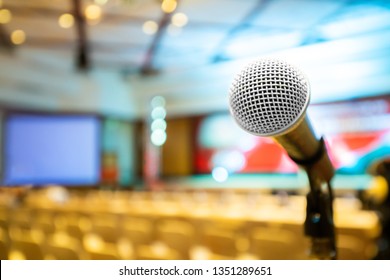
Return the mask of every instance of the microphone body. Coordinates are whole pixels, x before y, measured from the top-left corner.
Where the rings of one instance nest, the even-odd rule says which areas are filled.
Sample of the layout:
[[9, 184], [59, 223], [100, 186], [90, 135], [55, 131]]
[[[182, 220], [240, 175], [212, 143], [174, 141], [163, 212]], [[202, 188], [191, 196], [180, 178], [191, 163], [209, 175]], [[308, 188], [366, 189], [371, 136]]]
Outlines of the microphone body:
[[[278, 60], [265, 59], [253, 62], [243, 69], [235, 78], [230, 89], [229, 98], [230, 112], [239, 126], [249, 133], [259, 136], [273, 137], [287, 152], [290, 158], [297, 164], [305, 169], [308, 175], [311, 189], [307, 196], [306, 217], [304, 228], [306, 235], [312, 237], [312, 256], [322, 259], [329, 258], [336, 259], [336, 252], [332, 202], [333, 198], [330, 182], [334, 174], [334, 169], [328, 156], [323, 138], [317, 139], [306, 114], [306, 110], [310, 99], [309, 83], [301, 71], [288, 63]], [[322, 187], [325, 183], [328, 187], [328, 193], [323, 193]]]
[[303, 73], [298, 69], [283, 61], [266, 59], [253, 62], [246, 67], [237, 75], [232, 84], [229, 95], [230, 111], [237, 124], [247, 132], [259, 136], [273, 137], [287, 152], [290, 158], [300, 166], [310, 170], [315, 178], [321, 181], [329, 182], [334, 174], [334, 169], [327, 154], [323, 139], [317, 139], [306, 114], [306, 110], [310, 99], [309, 83]]
[[303, 168], [310, 168], [314, 175], [314, 177], [324, 182], [329, 182], [334, 175], [334, 169], [327, 153], [322, 139], [317, 139], [314, 135], [313, 131], [307, 116], [306, 115], [303, 119], [294, 129], [287, 133], [282, 135], [277, 135], [273, 137], [275, 141], [279, 143], [287, 152], [287, 153], [292, 160]]

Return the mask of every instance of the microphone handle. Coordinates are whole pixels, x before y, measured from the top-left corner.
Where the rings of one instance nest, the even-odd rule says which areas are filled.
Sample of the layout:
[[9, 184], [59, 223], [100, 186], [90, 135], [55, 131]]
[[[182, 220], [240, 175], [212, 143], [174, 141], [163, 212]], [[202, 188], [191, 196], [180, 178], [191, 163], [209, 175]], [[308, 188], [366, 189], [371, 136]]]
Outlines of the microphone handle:
[[[279, 144], [283, 146], [292, 160], [305, 169], [309, 178], [311, 192], [307, 195], [307, 201], [305, 227], [305, 235], [310, 236], [312, 243], [310, 257], [320, 259], [336, 259], [337, 254], [336, 250], [335, 237], [333, 218], [333, 197], [330, 182], [334, 174], [334, 169], [328, 156], [323, 138], [317, 140], [306, 115], [290, 131], [282, 135], [276, 136], [275, 139]], [[325, 182], [328, 187], [328, 194], [323, 193], [322, 187]]]
[[274, 136], [274, 139], [285, 149], [292, 160], [305, 169], [310, 169], [317, 179], [327, 182], [330, 181], [334, 174], [334, 169], [328, 155], [324, 144], [323, 139], [319, 140], [315, 137], [314, 133], [307, 116], [305, 116], [293, 129], [286, 133], [278, 136]]

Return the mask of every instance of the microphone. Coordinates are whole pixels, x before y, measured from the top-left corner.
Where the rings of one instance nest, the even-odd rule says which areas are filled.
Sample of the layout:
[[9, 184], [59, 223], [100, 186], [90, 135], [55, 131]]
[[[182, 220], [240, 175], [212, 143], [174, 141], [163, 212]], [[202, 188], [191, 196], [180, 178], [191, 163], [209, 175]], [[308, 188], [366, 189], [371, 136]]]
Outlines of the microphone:
[[257, 136], [271, 136], [285, 149], [292, 160], [302, 167], [310, 167], [313, 179], [328, 183], [334, 175], [334, 169], [327, 154], [323, 139], [317, 139], [314, 134], [309, 120], [305, 113], [310, 100], [310, 89], [308, 81], [303, 73], [297, 68], [283, 61], [276, 59], [261, 59], [253, 62], [246, 66], [236, 75], [230, 88], [229, 97], [230, 112], [239, 126], [246, 131]]
[[[304, 74], [297, 68], [283, 61], [276, 59], [263, 59], [252, 62], [241, 70], [234, 79], [229, 91], [229, 102], [230, 112], [239, 126], [249, 133], [259, 136], [273, 137], [287, 152], [290, 158], [297, 164], [305, 169], [308, 175], [310, 186], [310, 191], [307, 196], [306, 217], [304, 227], [305, 235], [312, 237], [312, 246], [310, 256], [321, 259], [336, 259], [335, 234], [334, 230], [332, 205], [333, 197], [330, 181], [334, 175], [334, 169], [327, 153], [323, 138], [317, 139], [313, 132], [310, 122], [305, 113], [310, 100], [310, 86]], [[328, 193], [323, 193], [323, 184], [328, 185]]]

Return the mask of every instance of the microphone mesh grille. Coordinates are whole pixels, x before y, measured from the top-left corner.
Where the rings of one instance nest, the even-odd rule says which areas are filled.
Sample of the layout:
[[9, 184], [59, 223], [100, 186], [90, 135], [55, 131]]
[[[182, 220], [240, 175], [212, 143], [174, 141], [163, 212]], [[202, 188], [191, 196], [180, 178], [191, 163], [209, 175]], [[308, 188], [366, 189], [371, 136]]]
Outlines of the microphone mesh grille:
[[266, 136], [278, 134], [293, 125], [301, 115], [305, 112], [310, 96], [308, 82], [300, 70], [283, 61], [277, 60], [266, 59], [256, 61], [251, 63], [240, 72], [235, 78], [231, 86], [229, 96], [230, 110], [237, 122], [242, 128], [255, 135]]

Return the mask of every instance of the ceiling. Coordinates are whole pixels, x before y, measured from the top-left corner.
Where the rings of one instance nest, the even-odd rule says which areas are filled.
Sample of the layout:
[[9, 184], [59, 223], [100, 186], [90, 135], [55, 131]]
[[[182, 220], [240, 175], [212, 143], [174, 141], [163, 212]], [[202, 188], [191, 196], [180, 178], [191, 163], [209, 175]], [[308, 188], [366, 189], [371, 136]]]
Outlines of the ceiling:
[[[342, 75], [351, 80], [376, 77], [369, 85], [382, 81], [381, 88], [372, 92], [362, 91], [361, 96], [390, 92], [390, 86], [386, 81], [390, 73], [390, 1], [326, 0], [322, 1], [298, 0], [177, 0], [175, 11], [168, 13], [162, 12], [162, 0], [51, 0], [0, 0], [1, 9], [10, 11], [12, 17], [7, 23], [0, 23], [0, 63], [21, 60], [28, 61], [32, 73], [36, 66], [64, 73], [101, 69], [119, 73], [123, 76], [138, 76], [133, 90], [145, 92], [153, 95], [162, 84], [168, 83], [167, 92], [184, 91], [169, 85], [169, 79], [174, 79], [180, 73], [190, 80], [188, 85], [213, 82], [204, 78], [194, 78], [201, 72], [213, 76], [212, 71], [230, 72], [217, 77], [226, 83], [225, 76], [231, 77], [230, 69], [236, 70], [237, 62], [264, 55], [281, 54], [298, 61], [312, 72], [314, 81], [325, 72], [336, 77]], [[84, 11], [92, 4], [100, 7], [101, 17], [89, 21]], [[60, 28], [59, 17], [65, 13], [74, 15], [74, 25], [69, 28]], [[26, 36], [22, 44], [16, 44], [11, 40], [14, 30], [22, 30]], [[179, 13], [185, 15], [188, 20], [182, 27], [173, 24], [173, 17]], [[11, 79], [3, 66], [0, 70], [0, 82]], [[153, 21], [158, 27], [157, 31], [144, 29], [147, 21]], [[315, 72], [310, 66], [313, 62], [317, 64]], [[339, 67], [326, 68], [331, 62]], [[152, 87], [146, 88], [146, 81]], [[22, 73], [22, 67], [16, 73]]]

